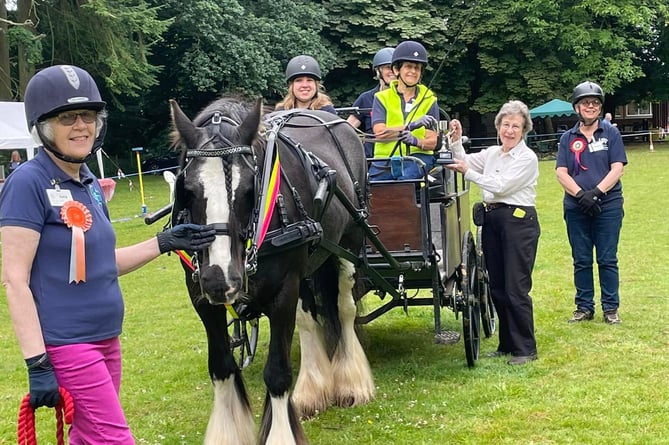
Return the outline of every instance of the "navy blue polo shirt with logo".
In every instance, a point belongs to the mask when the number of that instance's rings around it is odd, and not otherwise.
[[[103,193],[98,181],[84,163],[81,168],[79,183],[63,172],[42,148],[37,155],[8,177],[0,195],[0,227],[17,226],[33,230],[41,234],[32,266],[29,285],[36,304],[45,343],[49,345],[60,345],[93,342],[116,337],[121,333],[124,310],[115,257],[116,238],[110,220]],[[61,217],[62,196],[68,196],[68,190],[72,199],[84,205],[92,216],[92,225],[84,232],[86,277],[84,282],[70,282],[70,255],[72,239],[72,229],[68,227]],[[12,258],[2,258],[6,262]]]
[[[592,141],[587,141],[585,136],[580,132],[578,123],[572,128],[561,136],[557,153],[556,167],[566,167],[569,174],[583,190],[590,190],[597,186],[609,172],[612,163],[619,162],[626,166],[627,159],[622,138],[618,129],[603,119],[599,119],[599,127],[594,132]],[[619,180],[602,198],[602,205],[609,205],[622,200],[622,185]],[[570,209],[578,208],[578,200],[565,192],[564,207]]]

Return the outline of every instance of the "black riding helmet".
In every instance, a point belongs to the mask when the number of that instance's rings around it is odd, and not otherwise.
[[[604,94],[601,86],[596,83],[590,81],[586,81],[579,84],[574,88],[571,99],[572,105],[575,105],[577,102],[586,97],[594,97],[599,98],[600,102],[604,103]]]
[[[78,109],[91,109],[99,112],[105,109],[106,104],[102,99],[95,81],[88,72],[78,67],[69,65],[56,65],[44,69],[33,76],[26,87],[24,98],[24,105],[28,127],[30,131],[37,123],[55,116],[64,111]],[[85,159],[75,159],[62,155],[56,147],[52,147],[43,136],[38,125],[37,129],[45,148],[54,154],[58,158],[67,162],[78,163],[86,162],[90,157],[102,147],[106,126],[104,121],[90,153]]]
[[[302,76],[308,76],[320,81],[322,76],[320,67],[318,63],[313,57],[306,55],[300,55],[295,57],[294,57],[288,62],[285,75],[287,83],[290,83],[294,78]]]
[[[410,41],[401,42],[395,49],[392,58],[392,66],[400,66],[402,62],[407,61],[421,63],[424,69],[428,62],[428,56],[425,48],[420,42]]]

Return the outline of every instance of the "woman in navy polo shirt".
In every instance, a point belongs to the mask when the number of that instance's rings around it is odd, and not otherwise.
[[[69,435],[70,444],[135,444],[120,404],[121,356],[119,340],[125,310],[117,276],[133,271],[167,251],[181,249],[197,251],[205,248],[215,239],[215,231],[206,226],[181,225],[133,246],[116,249],[116,240],[100,185],[85,163],[101,147],[106,125],[105,104],[90,73],[74,66],[58,65],[39,71],[28,83],[25,94],[25,108],[28,126],[33,136],[43,147],[35,157],[9,176],[0,195],[0,233],[2,237],[2,282],[6,289],[9,310],[17,339],[28,368],[31,406],[56,406],[59,400],[59,385],[70,393],[74,402],[74,419]]]
[[[621,178],[627,161],[624,145],[619,130],[605,119],[600,118],[604,97],[601,86],[593,82],[587,81],[575,86],[572,95],[572,104],[579,117],[577,124],[560,137],[556,166],[557,179],[565,191],[563,203],[566,226],[573,259],[576,308],[569,322],[574,323],[592,320],[595,312],[593,265],[593,249],[596,253],[596,261],[598,265],[603,321],[608,324],[619,324],[619,273],[617,251],[624,213]]]

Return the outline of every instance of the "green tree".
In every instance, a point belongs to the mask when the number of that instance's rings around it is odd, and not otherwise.
[[[427,70],[424,82],[430,82],[439,96],[440,105],[469,118],[473,133],[482,132],[480,115],[496,111],[502,103],[512,98],[520,99],[533,106],[553,97],[567,98],[574,85],[587,78],[600,82],[608,94],[644,76],[643,55],[654,50],[659,35],[665,27],[666,3],[660,0],[552,0],[440,1],[398,0],[391,6],[368,0],[332,0],[323,2],[329,10],[330,22],[323,34],[338,45],[340,65],[349,75],[336,73],[337,79],[327,77],[328,85],[336,87],[337,97],[349,99],[355,96],[348,83],[338,79],[353,78],[358,86],[364,78],[370,86],[368,62],[376,49],[409,38],[423,42],[429,51],[432,68],[442,65],[435,78],[429,76],[435,72]],[[362,77],[353,70],[367,68]]]
[[[446,80],[443,72],[437,77],[433,77],[442,58],[451,51],[451,44],[457,31],[448,25],[452,1],[446,0],[425,1],[419,0],[395,0],[392,5],[368,0],[327,0],[322,2],[328,12],[328,22],[321,33],[331,44],[337,55],[337,64],[326,80],[326,84],[336,102],[344,106],[350,104],[363,91],[372,87],[376,83],[372,78],[371,62],[374,55],[379,49],[388,46],[395,46],[403,40],[417,40],[425,45],[430,57],[430,65],[424,76],[424,82],[438,90]]]
[[[179,0],[155,1],[163,6],[159,16],[165,19],[176,17],[165,34],[166,38],[155,49],[150,63],[166,67],[158,77],[161,86],[152,89],[143,101],[142,112],[137,129],[137,138],[153,151],[162,151],[168,147],[169,109],[167,105],[167,98],[176,98],[184,110],[192,117],[209,102],[223,94],[241,94],[252,97],[263,97],[272,104],[285,94],[286,87],[284,72],[288,59],[299,54],[308,54],[318,58],[324,73],[335,63],[334,54],[321,36],[324,20],[324,9],[317,3],[307,0],[196,0],[185,2]]]
[[[105,99],[113,101],[117,108],[124,109],[123,98],[136,97],[157,83],[156,76],[160,68],[149,63],[147,59],[151,52],[151,46],[160,40],[170,21],[157,19],[158,7],[152,7],[143,0],[97,0],[95,1],[45,1],[35,5],[40,18],[38,29],[49,38],[44,39],[43,65],[66,63],[79,65],[88,70],[98,81],[103,80],[101,87],[106,89]]]

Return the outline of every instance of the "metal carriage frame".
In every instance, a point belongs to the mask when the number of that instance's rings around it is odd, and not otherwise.
[[[481,229],[471,232],[471,215],[468,184],[462,175],[439,166],[436,171],[420,180],[402,181],[382,181],[370,183],[370,216],[367,222],[376,235],[367,238],[370,243],[361,254],[358,266],[365,274],[371,290],[383,300],[390,298],[375,309],[356,318],[359,324],[369,323],[394,308],[400,307],[407,311],[409,306],[432,306],[434,314],[434,338],[436,343],[449,344],[453,339],[450,332],[442,329],[442,310],[447,309],[454,311],[456,318],[462,316],[463,340],[468,367],[473,367],[479,356],[481,336],[492,337],[496,327],[496,313],[491,297],[485,260],[481,246]],[[418,159],[407,156],[402,160],[421,163]],[[422,295],[419,290],[430,290],[431,296]],[[413,296],[408,295],[411,290],[416,290]],[[364,298],[371,298],[369,293]]]

